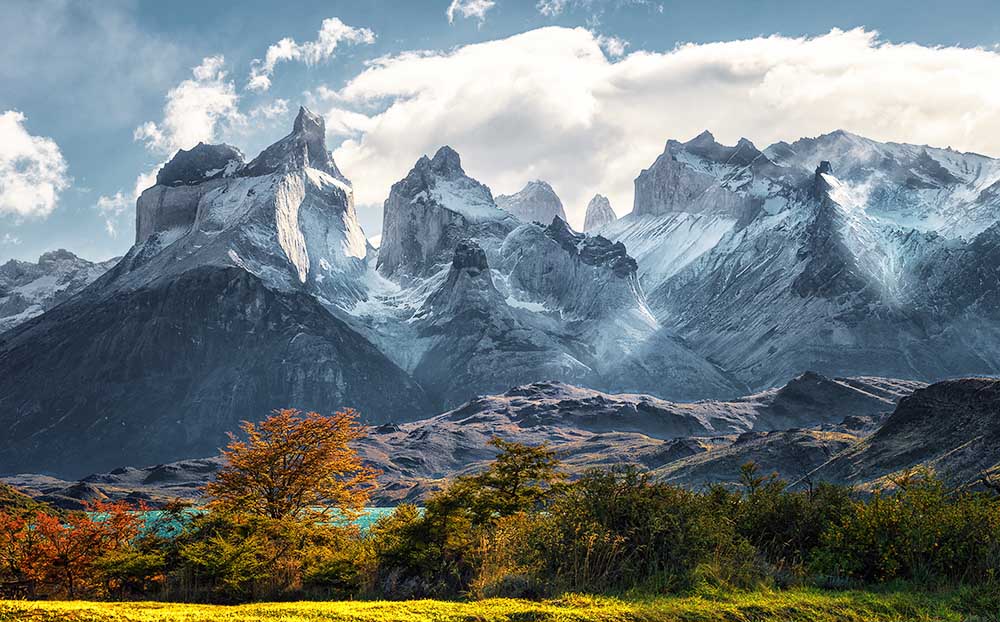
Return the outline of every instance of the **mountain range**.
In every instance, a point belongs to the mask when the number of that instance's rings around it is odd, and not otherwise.
[[[569,227],[563,205],[549,184],[534,180],[515,195],[494,197],[489,187],[466,175],[459,153],[447,146],[420,158],[387,195],[379,249],[369,243],[357,220],[351,181],[340,171],[326,146],[324,120],[302,108],[290,133],[249,161],[234,146],[201,144],[173,156],[137,201],[135,245],[109,269],[99,266],[57,270],[9,263],[0,269],[0,311],[8,329],[0,334],[0,422],[8,431],[0,441],[0,473],[32,471],[74,478],[124,465],[162,463],[213,455],[238,422],[286,405],[323,412],[354,406],[372,426],[405,426],[532,383],[628,401],[622,394],[644,394],[645,403],[731,402],[772,391],[809,369],[829,377],[884,377],[919,383],[957,376],[997,373],[1000,368],[1000,162],[983,156],[921,146],[881,143],[840,131],[759,149],[747,140],[721,146],[708,131],[687,142],[668,141],[662,155],[636,177],[633,212],[618,219],[605,198],[596,195],[587,208],[587,233]],[[830,423],[830,412],[798,406],[778,424],[688,419],[672,439],[767,433]],[[388,454],[404,451],[386,439]]]

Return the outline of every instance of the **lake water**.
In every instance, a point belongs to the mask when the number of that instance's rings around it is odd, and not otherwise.
[[[183,525],[184,519],[169,520],[164,511],[156,510],[151,510],[143,513],[147,529],[154,529],[163,535],[171,535],[179,531]],[[353,522],[364,533],[380,518],[391,514],[395,511],[395,507],[370,507],[362,510],[360,515]],[[193,508],[184,511],[184,516],[191,517],[201,514],[204,510]],[[337,514],[334,510],[331,514],[331,522],[337,522]]]

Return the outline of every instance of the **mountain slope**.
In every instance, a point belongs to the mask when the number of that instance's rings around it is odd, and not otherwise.
[[[841,132],[759,150],[746,139],[731,147],[720,144],[707,132],[686,143],[669,141],[663,154],[637,177],[634,212],[601,230],[604,235],[624,243],[638,263],[638,273],[653,314],[697,352],[754,389],[771,386],[803,367],[830,374],[868,374],[930,380],[949,376],[1000,372],[1000,327],[993,302],[1000,296],[1000,240],[992,223],[1000,219],[1000,208],[988,190],[1000,179],[1000,164],[979,155],[873,141]]]
[[[0,444],[0,472],[28,470],[78,474],[125,463],[172,460],[214,452],[242,419],[265,416],[273,408],[291,406],[328,412],[347,406],[358,408],[370,422],[426,416],[431,407],[419,385],[336,314],[365,295],[368,249],[354,215],[351,186],[340,176],[322,142],[325,132],[321,119],[302,109],[291,133],[245,167],[240,162],[214,173],[219,158],[180,156],[183,166],[166,166],[159,183],[139,198],[138,242],[116,267],[59,307],[0,335],[0,421],[9,431]],[[214,166],[199,173],[196,166]]]
[[[386,226],[370,297],[345,313],[347,318],[422,384],[443,406],[454,406],[475,395],[503,390],[512,385],[543,379],[583,384],[601,389],[647,391],[673,400],[738,395],[741,389],[722,370],[689,349],[675,334],[659,325],[649,311],[635,273],[636,265],[623,246],[603,237],[574,233],[562,218],[554,216],[547,225],[522,222],[497,207],[488,188],[465,174],[458,154],[444,146],[431,158],[421,157],[404,179],[394,185],[384,205]]]
[[[978,484],[983,473],[1000,473],[1000,380],[975,378],[937,382],[903,399],[877,432],[836,456],[810,474],[811,479],[833,481],[870,489],[879,486],[892,486],[892,478],[916,467],[929,467],[950,486],[973,486]]]

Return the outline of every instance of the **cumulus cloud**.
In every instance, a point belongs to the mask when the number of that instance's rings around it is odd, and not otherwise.
[[[125,197],[120,190],[113,195],[109,196],[101,195],[96,202],[96,208],[98,209],[105,221],[105,228],[108,234],[113,238],[117,238],[118,232],[118,224],[120,217],[131,205],[131,201]]]
[[[16,217],[46,217],[55,209],[60,192],[69,186],[70,180],[67,174],[67,166],[59,147],[51,138],[36,136],[29,133],[24,125],[26,118],[22,112],[9,110],[0,114],[0,214],[10,214]]]
[[[418,157],[448,143],[461,153],[466,170],[499,192],[518,191],[528,179],[547,179],[561,196],[574,223],[581,223],[587,199],[599,192],[608,196],[619,215],[631,210],[634,177],[660,154],[667,138],[687,139],[709,127],[719,139],[731,144],[744,135],[762,147],[775,141],[815,135],[841,128],[877,139],[925,143],[1000,155],[1000,54],[979,48],[943,48],[883,42],[876,33],[860,29],[800,38],[774,36],[707,44],[686,44],[664,53],[635,51],[617,60],[604,53],[599,36],[586,30],[551,27],[443,52],[409,52],[378,59],[339,90],[318,89],[312,93],[330,121],[331,135],[346,137],[335,153],[338,163],[353,180],[359,205],[380,205],[392,183],[403,177]]]
[[[255,91],[267,91],[271,85],[271,77],[278,62],[299,61],[312,65],[328,60],[333,56],[336,49],[341,43],[352,44],[372,44],[376,36],[370,29],[353,27],[346,24],[337,17],[324,19],[315,40],[299,44],[293,38],[284,38],[267,48],[264,59],[253,59],[247,89]],[[482,2],[490,0],[465,0],[469,2]]]
[[[453,23],[456,13],[465,18],[476,18],[481,23],[485,21],[486,13],[496,5],[495,0],[453,0],[446,11],[446,13],[449,23]]]
[[[242,123],[244,119],[238,108],[239,97],[232,81],[227,80],[223,55],[205,57],[201,64],[192,69],[193,78],[183,81],[167,93],[162,122],[148,121],[134,130],[134,138],[145,142],[147,148],[170,156],[179,149],[188,149],[203,141],[207,142],[215,138],[220,125]]]

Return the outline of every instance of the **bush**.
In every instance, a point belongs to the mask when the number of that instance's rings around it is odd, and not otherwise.
[[[607,472],[592,471],[556,495],[542,520],[549,523],[544,530],[545,539],[539,545],[545,560],[545,573],[556,581],[560,589],[596,592],[640,588],[662,591],[689,585],[695,568],[723,548],[731,545],[734,536],[730,522],[718,520],[704,496],[681,488],[650,481],[649,476],[630,467]]]
[[[925,582],[990,582],[998,580],[997,573],[1000,566],[1000,503],[997,498],[981,494],[949,492],[940,480],[927,473],[907,474],[898,480],[895,492],[877,491],[870,499],[852,502],[842,518],[823,534],[821,544],[814,553],[813,568],[817,572],[852,578],[865,582],[880,582],[903,579]]]
[[[804,491],[788,491],[786,483],[775,475],[761,476],[753,462],[741,466],[742,492],[730,492],[719,486],[713,487],[708,496],[720,519],[731,519],[736,535],[750,543],[764,562],[772,567],[768,573],[780,583],[789,583],[802,575],[813,550],[819,545],[823,533],[838,521],[852,506],[849,488],[823,483]]]

